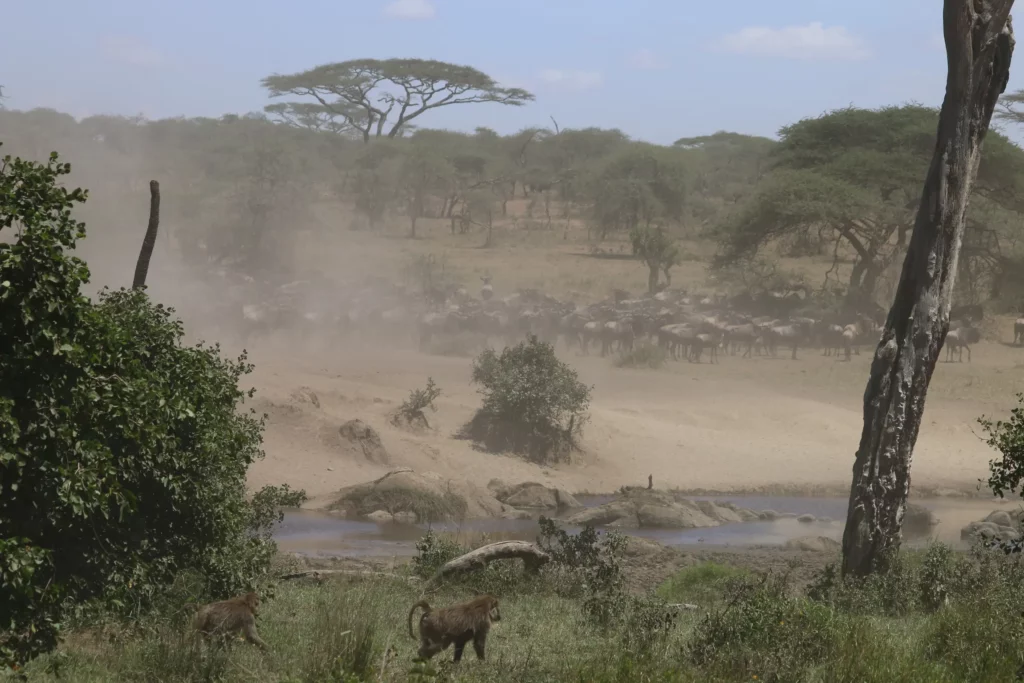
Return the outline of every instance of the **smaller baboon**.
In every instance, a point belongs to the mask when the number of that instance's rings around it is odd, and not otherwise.
[[[467,602],[435,610],[432,610],[428,603],[422,600],[413,605],[409,612],[408,621],[409,634],[415,640],[416,636],[413,630],[412,619],[417,608],[424,609],[419,621],[419,634],[420,646],[418,652],[418,659],[428,660],[454,643],[454,662],[460,662],[466,643],[472,640],[478,659],[483,660],[485,656],[485,645],[491,623],[501,620],[497,599],[490,594],[482,594]]]
[[[221,638],[242,632],[246,640],[263,650],[268,649],[265,643],[258,635],[255,624],[255,616],[259,613],[260,599],[256,593],[251,592],[226,600],[207,604],[198,610],[195,621],[195,628],[206,641],[215,636]]]

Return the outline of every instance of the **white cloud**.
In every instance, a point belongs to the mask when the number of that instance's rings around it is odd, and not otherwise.
[[[106,36],[100,40],[100,48],[104,56],[109,60],[139,67],[153,67],[167,64],[166,58],[159,52],[136,37],[128,36]]]
[[[636,69],[649,70],[660,69],[666,67],[662,59],[652,50],[644,48],[639,50],[631,55],[628,60],[629,65]]]
[[[540,80],[546,84],[560,88],[579,91],[591,89],[600,86],[603,82],[603,77],[600,72],[592,71],[553,69],[546,69],[540,72]]]
[[[393,19],[412,20],[420,20],[433,19],[436,15],[436,9],[430,0],[394,0],[384,8],[385,15]]]
[[[801,26],[792,26],[775,29],[767,27],[747,27],[724,37],[719,45],[722,49],[734,53],[795,59],[816,59],[859,60],[867,57],[869,52],[861,40],[851,34],[842,26],[825,27],[820,21]]]

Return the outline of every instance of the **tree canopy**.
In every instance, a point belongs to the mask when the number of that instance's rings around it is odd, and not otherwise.
[[[472,67],[432,60],[414,59],[358,59],[321,65],[295,74],[274,74],[263,78],[262,84],[273,98],[287,95],[312,98],[313,102],[291,102],[284,105],[270,105],[267,111],[291,122],[323,121],[321,129],[329,123],[335,131],[351,129],[368,142],[373,136],[395,138],[413,121],[428,111],[451,105],[489,102],[519,107],[535,97],[523,89],[501,87],[488,75]]]
[[[725,227],[718,264],[730,264],[753,255],[771,242],[781,242],[793,252],[829,249],[838,264],[848,254],[853,254],[847,287],[854,299],[873,299],[879,279],[905,248],[919,195],[919,183],[928,166],[934,144],[937,110],[915,105],[874,109],[845,108],[782,128],[779,143],[770,149],[767,172],[758,184],[753,196],[736,211]],[[975,192],[979,206],[972,206],[971,220],[974,232],[993,229],[993,210],[1019,211],[1024,195],[1024,153],[1004,137],[994,133],[987,140]]]

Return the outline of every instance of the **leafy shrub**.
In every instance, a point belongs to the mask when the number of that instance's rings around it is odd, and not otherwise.
[[[742,569],[709,561],[683,568],[667,579],[658,588],[657,593],[666,600],[674,602],[693,602],[703,607],[721,600],[730,581],[746,576],[747,572]]]
[[[760,579],[740,579],[730,584],[726,606],[710,613],[698,624],[688,645],[688,656],[693,665],[731,677],[756,675],[759,681],[799,681],[807,670],[828,660],[839,647],[843,636],[835,621],[835,614],[827,606],[787,597],[787,576],[768,573]]]
[[[486,349],[474,362],[472,381],[481,386],[480,391],[484,398],[482,406],[463,433],[494,451],[507,450],[526,454],[538,461],[566,459],[586,421],[591,389],[579,381],[575,371],[556,357],[553,346],[533,337],[498,354],[492,349]]]
[[[582,595],[582,605],[584,613],[601,626],[607,628],[624,614],[627,606],[621,562],[621,556],[627,539],[617,532],[600,534],[592,526],[586,526],[577,534],[573,535],[558,527],[551,519],[542,516],[539,520],[540,533],[538,539],[538,545],[551,556],[551,566],[547,572],[554,572],[557,587],[563,595]]]
[[[428,529],[427,533],[416,543],[417,554],[413,557],[411,563],[414,574],[428,580],[447,562],[467,552],[465,548],[453,540],[439,536],[432,530]]]
[[[637,345],[629,351],[620,352],[615,361],[615,366],[622,368],[643,368],[658,369],[663,366],[667,358],[665,349],[655,344],[647,342]]]
[[[184,330],[171,309],[152,304],[143,291],[103,291],[95,305],[80,293],[90,274],[84,262],[68,254],[84,234],[84,225],[71,217],[74,205],[86,200],[86,192],[61,188],[59,178],[71,170],[54,155],[46,166],[7,157],[0,168],[0,228],[19,227],[17,241],[0,245],[0,409],[0,645],[0,660],[13,665],[54,646],[65,598],[75,603],[99,597],[116,610],[138,610],[181,570],[195,569],[207,578],[210,593],[222,596],[245,589],[267,568],[275,547],[267,531],[275,519],[269,509],[282,495],[268,491],[251,503],[245,499],[245,476],[248,465],[260,457],[263,420],[237,410],[246,394],[238,388],[239,379],[252,370],[244,355],[235,361],[221,358],[218,347],[180,345]]]
[[[1024,489],[1021,484],[1024,480],[1024,393],[1017,394],[1018,405],[1011,410],[1009,419],[993,421],[985,417],[978,418],[979,423],[988,436],[986,443],[1000,453],[1000,458],[990,461],[990,473],[988,484],[992,491],[1001,498],[1007,493],[1017,492],[1024,498]],[[1024,550],[1024,539],[995,543],[1007,552],[1020,553]]]
[[[436,411],[435,401],[442,393],[440,388],[436,386],[432,377],[428,377],[425,389],[416,389],[411,392],[408,398],[400,405],[395,414],[393,422],[403,422],[410,425],[421,425],[425,427],[430,427],[424,411],[428,409]]]

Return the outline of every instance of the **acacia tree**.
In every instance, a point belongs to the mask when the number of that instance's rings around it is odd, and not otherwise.
[[[318,107],[315,111],[317,117],[327,116],[337,122],[332,125],[354,129],[366,143],[373,137],[397,138],[408,124],[428,111],[451,105],[490,102],[519,107],[535,97],[523,89],[501,87],[489,76],[475,68],[433,60],[411,59],[358,59],[321,65],[305,71],[289,75],[275,74],[265,77],[261,82],[272,98],[288,95],[311,98]],[[276,107],[272,112],[282,115],[304,110],[302,102],[284,108]]]
[[[584,201],[589,205],[591,222],[601,238],[617,230],[631,232],[639,228],[649,229],[681,221],[684,205],[686,167],[678,151],[658,148],[652,145],[635,143],[614,154],[602,164],[586,185]]]
[[[638,257],[649,268],[648,291],[652,295],[658,290],[659,278],[660,273],[664,273],[667,286],[671,284],[670,269],[680,263],[681,256],[678,244],[660,227],[652,229],[644,227],[636,227],[631,233],[630,237],[634,256]]]
[[[1015,40],[1009,15],[1014,0],[945,0],[943,18],[948,67],[945,99],[941,107],[935,145],[897,291],[874,357],[864,397],[864,426],[854,465],[848,514],[843,540],[843,575],[863,575],[886,569],[893,552],[898,549],[910,482],[910,465],[932,373],[946,336],[957,263],[965,229],[965,215],[981,157],[981,151],[996,103],[1006,87]]]
[[[918,180],[927,168],[932,150],[936,113],[933,109],[913,105],[872,110],[847,108],[782,128],[780,142],[772,148],[769,158],[769,170],[751,199],[735,214],[723,234],[722,249],[715,263],[723,267],[751,257],[769,243],[788,240],[795,244],[817,243],[833,251],[833,273],[848,254],[854,255],[847,286],[850,303],[861,306],[873,301],[881,275],[901,255],[912,227]],[[1019,204],[1020,177],[1024,177],[1024,155],[1002,136],[993,135],[978,175],[978,188],[982,203]]]

